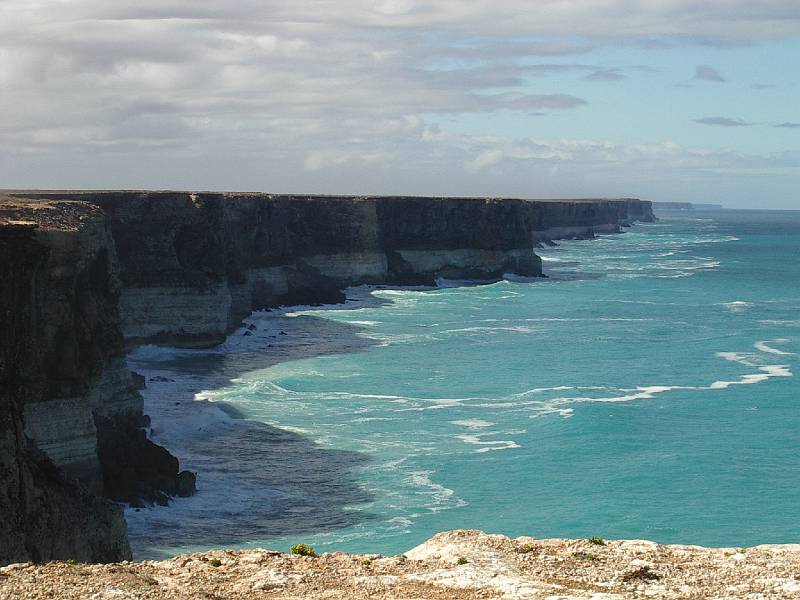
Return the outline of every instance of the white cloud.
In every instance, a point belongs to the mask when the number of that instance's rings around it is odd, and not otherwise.
[[[480,153],[475,159],[467,161],[463,164],[468,171],[477,171],[498,163],[503,159],[504,155],[503,151],[499,149],[492,150],[486,150]]]
[[[137,2],[2,0],[0,8],[0,175],[9,185],[197,187],[337,191],[492,193],[541,193],[529,185],[534,175],[544,181],[556,174],[567,188],[583,168],[597,185],[601,175],[625,165],[654,170],[665,161],[669,169],[741,168],[742,157],[713,155],[661,145],[640,146],[581,140],[539,141],[449,135],[445,120],[452,114],[488,114],[500,111],[586,114],[584,104],[593,102],[562,89],[556,75],[611,81],[622,79],[635,69],[594,63],[588,56],[596,46],[630,42],[655,44],[666,38],[731,43],[800,35],[800,4],[787,0],[638,0],[504,0],[348,0],[199,2],[195,0],[141,0]]]

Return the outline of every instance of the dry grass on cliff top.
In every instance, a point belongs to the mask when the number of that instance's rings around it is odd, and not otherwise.
[[[52,598],[105,600],[154,599],[322,598],[341,599],[375,598],[434,599],[523,598],[541,599],[694,598],[800,598],[800,546],[762,546],[746,549],[713,549],[690,546],[667,546],[645,541],[559,540],[513,539],[474,531],[444,532],[400,557],[361,556],[336,553],[311,558],[261,550],[204,552],[158,562],[124,563],[103,565],[57,563],[11,565],[0,569],[0,599],[39,599]]]

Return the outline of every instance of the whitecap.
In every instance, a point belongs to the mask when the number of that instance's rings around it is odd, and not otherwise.
[[[759,323],[765,325],[781,326],[796,327],[800,327],[800,320],[760,320]]]
[[[571,417],[574,413],[574,409],[570,408],[547,407],[540,410],[538,414],[531,416],[531,418],[538,418],[554,414],[558,415],[562,417],[567,418]]]
[[[796,354],[794,353],[785,351],[777,349],[767,345],[766,341],[759,341],[754,344],[755,348],[762,352],[777,355],[788,356],[792,356]],[[789,340],[783,339],[777,339],[772,341],[775,343],[785,343]]]
[[[486,434],[470,435],[468,434],[456,435],[455,438],[460,440],[467,444],[482,446],[481,448],[475,450],[475,452],[481,453],[510,449],[520,448],[519,444],[518,444],[512,440],[489,440],[485,441],[481,439],[482,435],[494,435],[488,433]]]
[[[716,381],[710,385],[708,389],[726,389],[731,386],[736,385],[748,385],[760,383],[774,377],[792,377],[793,375],[788,365],[769,365],[760,367],[759,368],[760,373],[742,375],[738,381]]]
[[[725,307],[725,309],[735,313],[744,311],[752,307],[753,307],[753,303],[741,300],[731,301],[732,302],[721,303],[721,306]]]
[[[404,481],[416,486],[424,488],[428,491],[418,492],[420,493],[432,496],[435,505],[426,507],[430,512],[436,513],[446,509],[462,507],[468,505],[465,501],[455,496],[454,490],[432,481],[429,477],[435,472],[431,470],[412,471]]]
[[[642,399],[651,399],[657,394],[683,388],[680,386],[672,386],[657,385],[653,386],[641,386],[631,389],[622,388],[621,391],[626,392],[634,392],[618,396],[598,398],[591,398],[583,399],[584,401],[610,403],[625,402]]]
[[[733,362],[747,366],[759,366],[755,361],[758,360],[758,356],[750,353],[726,352],[717,352],[716,356],[730,362]]]
[[[543,331],[542,329],[528,326],[501,326],[497,327],[477,326],[472,327],[460,328],[445,330],[441,332],[442,334],[451,333],[487,333],[502,332],[523,333],[527,334],[532,333],[539,333]]]
[[[452,421],[449,423],[456,425],[468,428],[469,429],[480,429],[492,426],[496,424],[496,423],[491,422],[478,419],[469,419],[465,420]]]

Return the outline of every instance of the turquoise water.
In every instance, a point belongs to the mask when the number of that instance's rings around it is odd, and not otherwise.
[[[550,279],[471,285],[448,282],[438,289],[353,290],[354,301],[340,307],[254,314],[255,336],[236,335],[216,353],[142,349],[130,357],[132,368],[175,380],[148,385],[147,408],[155,418],[154,438],[172,447],[199,476],[200,494],[170,507],[128,512],[135,552],[139,558],[217,545],[277,547],[304,540],[322,550],[401,553],[441,530],[470,527],[517,536],[629,538],[719,546],[800,542],[799,364],[800,360],[800,212],[724,211],[662,214],[660,222],[591,241],[568,241],[541,251]]]

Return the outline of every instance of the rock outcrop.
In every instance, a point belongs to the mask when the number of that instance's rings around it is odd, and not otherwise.
[[[187,600],[197,598],[239,599],[264,598],[394,599],[398,598],[439,599],[621,600],[632,598],[674,599],[695,598],[800,598],[800,546],[760,546],[744,549],[665,545],[642,540],[618,541],[511,538],[474,531],[452,531],[439,534],[402,556],[327,554],[317,557],[296,556],[263,550],[215,551],[176,557],[167,561],[103,565],[75,565],[56,563],[39,566],[24,564],[0,568],[0,597],[37,599],[136,598]]]
[[[118,309],[119,286],[114,246],[107,220],[100,209],[88,203],[61,201],[44,202],[0,201],[0,450],[0,561],[69,558],[97,561],[122,560],[130,555],[122,509],[103,498],[159,500],[165,492],[177,492],[178,478],[177,460],[145,438],[142,398],[136,390],[126,362]],[[126,493],[117,493],[123,480]]]
[[[555,239],[615,231],[635,220],[653,220],[649,203],[631,199],[613,200],[533,201],[514,199],[306,196],[173,192],[19,192],[0,194],[0,516],[0,561],[69,558],[92,561],[120,560],[129,556],[124,520],[114,501],[165,503],[170,495],[188,495],[194,492],[194,475],[179,471],[178,460],[146,437],[141,395],[124,359],[126,346],[149,342],[197,347],[219,343],[250,311],[285,304],[311,304],[343,300],[344,287],[356,284],[432,284],[438,278],[498,279],[505,273],[541,276],[541,261],[533,249]]]

